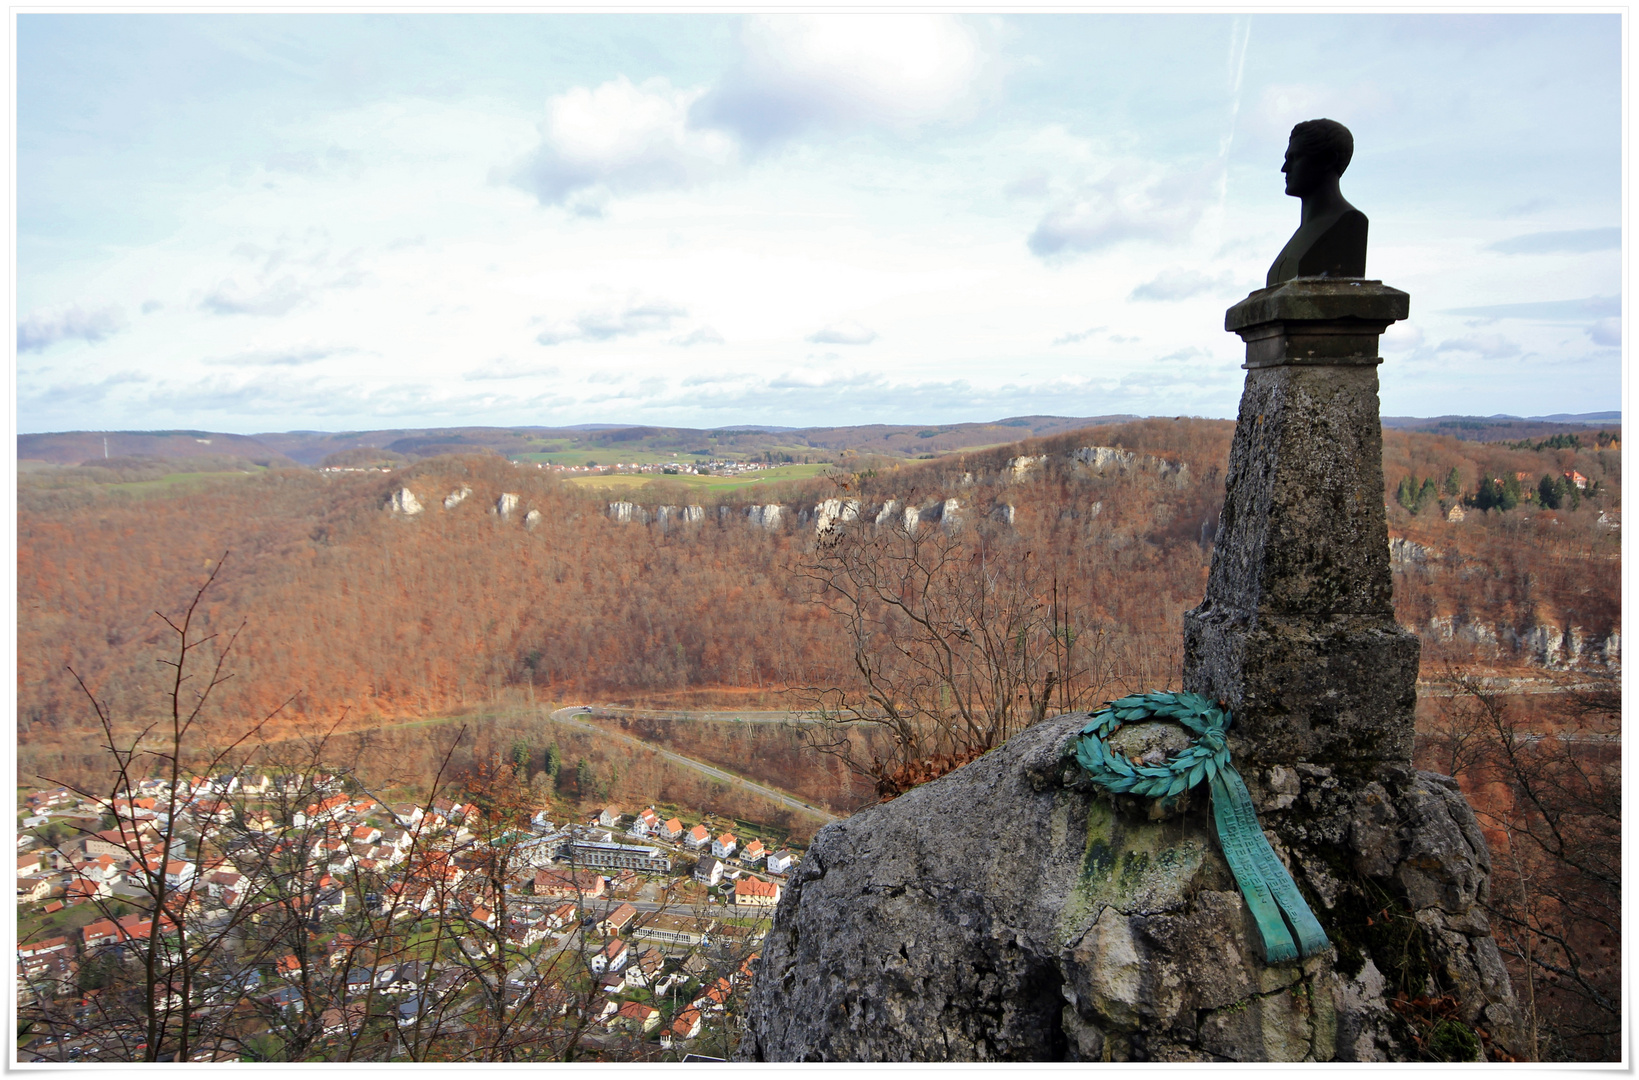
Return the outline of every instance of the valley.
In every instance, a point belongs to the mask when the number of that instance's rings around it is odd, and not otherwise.
[[[1086,697],[1167,680],[1176,670],[1178,621],[1204,588],[1232,424],[1216,421],[1144,420],[1056,433],[998,447],[869,465],[786,465],[745,472],[746,479],[651,472],[576,477],[493,453],[437,454],[382,471],[325,471],[276,463],[233,469],[229,458],[199,458],[212,471],[163,459],[24,468],[19,477],[19,750],[23,775],[89,776],[98,756],[86,743],[88,711],[70,668],[123,723],[152,714],[157,698],[152,664],[160,620],[224,559],[203,623],[217,632],[239,631],[222,716],[274,715],[268,730],[284,737],[333,725],[381,732],[411,721],[540,700],[604,702],[662,710],[809,709],[801,688],[850,684],[849,646],[804,575],[824,526],[852,513],[869,529],[891,519],[979,542],[999,560],[1028,558],[1046,583],[1057,580],[1066,617],[1089,643],[1076,691]],[[1621,480],[1618,434],[1606,429],[1507,444],[1387,429],[1384,457],[1397,611],[1423,639],[1425,680],[1450,667],[1498,678],[1555,678],[1585,668],[1614,672],[1620,665],[1619,553]],[[798,799],[842,813],[847,803],[825,763],[782,748],[776,755]],[[1492,480],[1509,507],[1474,505]],[[688,754],[690,734],[667,733],[667,749]],[[420,511],[395,509],[407,491]]]

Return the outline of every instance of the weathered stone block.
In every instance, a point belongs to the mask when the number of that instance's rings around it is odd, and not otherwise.
[[[1410,762],[1414,738],[1415,687],[1421,643],[1389,617],[1341,615],[1317,618],[1270,615],[1248,618],[1232,610],[1202,606],[1184,616],[1184,689],[1226,701],[1234,714],[1229,740],[1241,768],[1302,762],[1368,767],[1378,761]]]
[[[1226,481],[1226,495],[1205,598],[1185,619],[1184,688],[1226,701],[1236,718],[1231,742],[1244,766],[1323,762],[1351,765],[1410,761],[1419,642],[1394,622],[1383,483],[1376,349],[1379,332],[1409,309],[1406,294],[1367,280],[1299,279],[1256,292],[1229,310],[1225,325],[1247,340],[1247,375]]]

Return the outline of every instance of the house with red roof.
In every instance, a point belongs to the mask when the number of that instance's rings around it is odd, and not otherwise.
[[[680,1012],[667,1033],[674,1039],[681,1040],[693,1039],[699,1035],[703,1021],[703,1015],[697,1008],[689,1007]]]
[[[623,903],[599,921],[598,928],[600,933],[617,935],[625,932],[637,915],[637,909],[630,903]]]
[[[594,974],[601,974],[605,972],[619,972],[626,964],[629,958],[629,948],[622,939],[616,937],[609,940],[604,947],[592,956],[588,962]]]
[[[736,906],[765,908],[777,906],[783,890],[779,884],[762,880],[748,875],[735,882],[734,902]]]
[[[621,1028],[647,1034],[659,1025],[661,1017],[659,1010],[639,1002],[625,1002],[608,1024],[612,1028]]]
[[[534,874],[534,890],[536,896],[567,899],[594,898],[603,896],[606,885],[604,877],[600,874],[576,870],[564,871],[541,869]]]

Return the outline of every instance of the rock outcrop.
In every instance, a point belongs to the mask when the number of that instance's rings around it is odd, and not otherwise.
[[[957,772],[822,830],[794,875],[766,939],[738,1057],[749,1060],[1083,1061],[1361,1061],[1414,1059],[1433,1033],[1393,1007],[1394,997],[1449,994],[1460,1002],[1461,1023],[1441,1032],[1447,1042],[1499,1058],[1517,1046],[1517,1006],[1482,910],[1490,858],[1474,816],[1451,780],[1393,767],[1355,791],[1319,766],[1268,769],[1248,776],[1264,827],[1332,940],[1334,949],[1303,961],[1267,967],[1258,932],[1223,858],[1202,791],[1176,817],[1152,821],[1148,803],[1090,788],[1065,754],[1084,716],[1047,720]]]
[[[421,513],[423,509],[423,505],[409,488],[405,487],[391,495],[385,508],[391,512],[412,516]]]
[[[821,501],[815,508],[814,515],[816,535],[822,535],[839,526],[857,520],[860,510],[860,502],[856,499],[831,498]]]
[[[1118,447],[1090,446],[1078,448],[1070,452],[1069,459],[1072,464],[1094,474],[1110,472],[1124,474],[1141,471],[1151,472],[1179,483],[1187,481],[1189,474],[1188,465],[1149,455],[1141,455]],[[1015,459],[1013,465],[1016,476],[1018,463],[1030,459]]]
[[[1024,455],[1013,458],[1007,463],[1008,477],[1014,481],[1021,481],[1028,478],[1030,474],[1044,466],[1048,455],[1040,455]]]

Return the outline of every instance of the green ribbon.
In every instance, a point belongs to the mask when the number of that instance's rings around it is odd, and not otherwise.
[[[1267,963],[1285,963],[1313,955],[1331,947],[1325,933],[1263,833],[1245,782],[1230,761],[1224,734],[1231,720],[1229,712],[1202,695],[1153,692],[1119,699],[1093,715],[1074,745],[1074,756],[1095,782],[1108,790],[1171,801],[1204,780],[1209,786],[1220,846],[1262,935]],[[1123,723],[1148,719],[1177,721],[1198,736],[1188,748],[1159,764],[1132,763],[1106,744]]]

